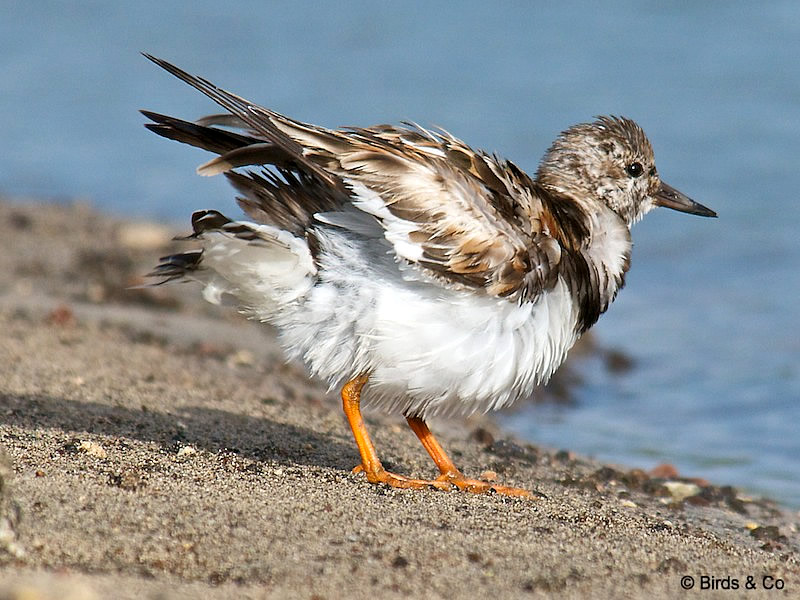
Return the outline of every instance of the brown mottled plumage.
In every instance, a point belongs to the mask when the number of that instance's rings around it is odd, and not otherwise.
[[[230,111],[192,123],[147,111],[148,128],[160,135],[209,150],[219,155],[197,169],[201,175],[225,174],[240,193],[239,205],[255,222],[233,222],[214,210],[194,214],[192,238],[203,243],[204,249],[166,257],[152,274],[168,281],[189,277],[204,282],[206,298],[217,303],[224,293],[237,299],[243,311],[277,326],[288,355],[303,359],[312,371],[342,389],[344,407],[362,456],[361,468],[369,480],[399,487],[450,487],[526,496],[526,491],[463,478],[422,421],[430,413],[497,409],[528,393],[552,374],[577,338],[606,310],[623,284],[630,260],[630,227],[656,205],[709,217],[716,214],[660,181],[650,143],[639,125],[622,117],[605,117],[567,129],[552,144],[533,179],[511,162],[470,147],[448,133],[408,124],[334,130],[299,122],[231,94],[160,59],[147,57]],[[361,389],[369,382],[370,399],[403,412],[442,473],[435,481],[413,480],[383,471],[360,417]]]

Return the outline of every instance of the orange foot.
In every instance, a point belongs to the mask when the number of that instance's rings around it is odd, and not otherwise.
[[[466,478],[460,472],[444,474],[433,480],[414,479],[387,471],[382,468],[373,472],[366,472],[363,465],[358,465],[351,472],[356,473],[364,472],[369,483],[382,483],[393,487],[405,489],[418,489],[433,488],[445,491],[451,490],[455,487],[460,490],[478,494],[493,492],[505,496],[533,499],[538,497],[528,490],[501,485],[497,485],[481,480]]]
[[[520,488],[494,484],[481,480],[467,478],[459,472],[453,473],[445,473],[438,477],[436,481],[445,481],[455,486],[460,490],[478,494],[486,493],[491,491],[498,494],[513,497],[533,499],[537,497],[530,491]]]
[[[416,479],[393,473],[381,468],[369,472],[364,469],[363,465],[358,465],[351,471],[354,473],[364,472],[369,483],[382,483],[396,488],[407,489],[418,489],[433,488],[446,491],[452,489],[452,484],[448,481],[439,479],[431,480]]]

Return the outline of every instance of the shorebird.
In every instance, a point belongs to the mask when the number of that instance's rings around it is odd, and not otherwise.
[[[530,498],[530,491],[465,477],[454,464],[425,423],[432,415],[497,410],[529,395],[560,366],[573,344],[607,310],[623,283],[630,264],[631,226],[657,205],[710,218],[717,214],[660,180],[649,140],[635,121],[607,115],[566,129],[550,146],[533,179],[512,162],[470,147],[444,130],[431,131],[413,124],[335,130],[300,122],[245,100],[160,59],[144,55],[229,111],[190,122],[143,110],[149,129],[160,135],[211,151],[218,156],[197,168],[200,175],[224,174],[239,192],[238,203],[252,221],[230,219],[213,209],[193,213],[191,238],[202,248],[162,258],[152,274],[162,283],[186,279],[202,282],[204,298],[215,303],[229,296],[248,317],[275,325],[287,357],[303,361],[310,372],[341,392],[343,407],[361,456],[360,470],[370,482],[405,488],[459,489]],[[403,415],[441,472],[432,480],[409,478],[385,470],[360,415],[362,394],[366,402]]]

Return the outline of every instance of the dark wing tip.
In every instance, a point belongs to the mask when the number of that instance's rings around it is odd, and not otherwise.
[[[216,87],[204,78],[192,75],[182,69],[163,59],[156,57],[145,52],[142,52],[143,56],[173,75],[192,86],[209,95],[209,92],[219,92]]]
[[[140,109],[139,112],[148,119],[156,123],[164,123],[171,118],[165,115],[144,109]]]
[[[165,69],[169,70],[170,68],[175,69],[174,65],[166,61],[146,52],[140,53],[146,58],[152,62]]]

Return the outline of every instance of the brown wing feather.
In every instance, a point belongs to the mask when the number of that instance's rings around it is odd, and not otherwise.
[[[194,125],[200,127],[217,124],[241,126],[251,135],[253,148],[230,147],[241,139],[219,136],[214,150],[223,155],[205,166],[211,173],[258,161],[285,169],[283,182],[270,176],[229,174],[229,178],[246,197],[239,202],[250,215],[286,227],[309,226],[309,214],[338,210],[347,201],[379,218],[399,257],[406,259],[444,283],[484,290],[491,295],[519,300],[533,298],[556,282],[565,237],[544,219],[542,190],[514,164],[472,149],[446,132],[433,133],[418,126],[396,127],[387,125],[333,131],[296,121],[236,96],[155,57],[144,56],[213,99],[234,115],[229,119],[215,115]],[[358,194],[367,189],[369,203]],[[280,204],[278,211],[268,205],[272,202]]]
[[[508,163],[472,149],[447,133],[435,134],[421,128],[397,128],[385,125],[364,129],[333,131],[276,119],[275,125],[304,146],[306,156],[332,170],[346,181],[357,182],[378,195],[391,216],[376,215],[389,231],[393,226],[392,217],[404,221],[403,228],[412,225],[407,241],[422,248],[421,256],[414,257],[394,246],[401,257],[412,261],[442,280],[473,288],[482,288],[490,295],[517,299],[534,297],[555,284],[562,248],[558,239],[551,236],[544,220],[535,218],[544,211],[542,201],[529,177]]]

